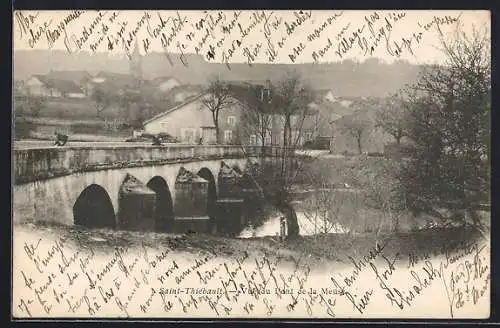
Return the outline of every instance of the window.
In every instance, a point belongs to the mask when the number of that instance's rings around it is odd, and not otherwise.
[[[257,136],[254,134],[250,136],[250,145],[256,145],[257,143]]]
[[[267,145],[271,145],[272,141],[271,135],[266,135],[265,140],[265,144]]]
[[[224,141],[226,144],[230,144],[232,141],[232,132],[234,131],[230,130],[226,130],[225,132],[224,130]]]
[[[260,88],[260,97],[259,97],[261,102],[264,102],[271,103],[272,99],[271,98],[271,91],[269,87],[262,87],[264,88]]]
[[[308,141],[312,140],[312,132],[308,132],[305,134],[305,138],[307,142]]]
[[[227,122],[229,126],[234,126],[235,124],[235,117],[233,116],[228,116]]]

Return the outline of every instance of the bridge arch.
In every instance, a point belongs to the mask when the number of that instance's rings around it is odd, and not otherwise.
[[[16,221],[47,221],[70,225],[74,224],[73,211],[73,206],[84,189],[93,184],[99,185],[105,189],[111,199],[111,203],[117,216],[119,205],[119,190],[122,182],[128,172],[146,184],[152,177],[161,176],[167,182],[174,206],[174,215],[177,216],[176,210],[177,202],[175,184],[178,172],[182,166],[196,174],[201,168],[205,167],[211,171],[214,176],[217,192],[219,196],[218,183],[218,171],[220,167],[221,159],[213,160],[194,160],[189,162],[173,163],[168,163],[160,165],[142,166],[81,172],[31,183],[14,184],[13,217]],[[223,160],[229,165],[238,164],[242,169],[246,168],[246,159],[236,158]],[[116,216],[116,223],[119,224]]]
[[[82,191],[73,205],[73,214],[74,224],[92,228],[116,228],[116,218],[114,208],[110,197],[108,193],[101,185],[95,184],[91,184]]]
[[[215,178],[213,174],[209,168],[204,167],[199,170],[197,174],[209,182],[208,186],[207,205],[207,213],[211,220],[215,220],[215,215],[217,196],[217,186]]]
[[[154,191],[156,194],[156,203],[154,216],[155,222],[155,230],[161,232],[170,230],[173,224],[174,216],[173,202],[172,197],[169,186],[164,178],[160,176],[155,176],[151,178],[147,184],[147,187]]]

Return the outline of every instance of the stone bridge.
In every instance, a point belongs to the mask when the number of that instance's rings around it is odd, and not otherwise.
[[[179,220],[189,222],[188,226],[195,230],[211,230],[206,220],[214,222],[217,204],[226,204],[219,210],[236,213],[229,205],[243,203],[250,195],[263,197],[253,176],[257,165],[256,156],[263,151],[259,146],[253,148],[233,146],[177,145],[160,146],[138,145],[134,146],[106,147],[101,146],[21,149],[14,149],[14,173],[13,214],[14,222],[27,221],[50,221],[66,224],[75,223],[88,226],[118,228],[134,230],[172,230]],[[279,148],[265,148],[265,157],[279,156]]]

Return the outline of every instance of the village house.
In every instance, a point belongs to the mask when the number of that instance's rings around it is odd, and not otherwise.
[[[320,90],[315,92],[315,100],[309,105],[311,114],[308,119],[304,121],[302,132],[304,142],[312,142],[317,146],[322,143],[321,149],[329,142],[329,147],[332,152],[341,152],[345,151],[352,152],[356,147],[352,136],[346,130],[343,118],[352,116],[357,108],[353,104],[360,100],[355,97],[345,97],[335,96],[331,90]],[[380,147],[372,145],[372,134],[374,139],[379,139],[378,131],[367,133],[367,137],[363,139],[363,144],[366,144],[367,150],[376,151],[380,151]]]
[[[202,91],[200,86],[187,85],[185,86],[176,86],[169,92],[176,96],[175,99],[171,99],[174,103],[180,100],[184,101],[168,110],[153,117],[143,122],[144,132],[154,134],[163,133],[167,133],[175,137],[182,142],[189,143],[199,143],[201,139],[204,144],[217,142],[217,138],[214,124],[212,114],[204,103],[205,97],[209,97],[208,93]],[[243,101],[245,97],[254,96],[248,92],[261,91],[262,86],[255,83],[244,82],[224,81],[231,88],[232,98],[229,105],[220,110],[218,122],[219,134],[219,141],[224,144],[243,144],[245,145],[257,143],[257,134],[246,133],[243,114],[244,110]],[[185,94],[186,97],[177,98]]]
[[[338,99],[334,94],[332,90],[328,89],[323,89],[325,90],[317,90],[316,93],[316,99],[318,99],[320,101],[325,101],[334,102],[338,101]]]
[[[138,41],[136,40],[130,61],[129,59],[129,73],[118,73],[105,71],[101,71],[94,75],[89,84],[89,94],[93,94],[94,90],[98,89],[106,93],[117,95],[123,95],[128,92],[132,92],[141,93],[150,89],[143,77],[142,62],[142,57],[139,51]]]
[[[173,77],[167,76],[160,76],[162,77],[157,77],[151,80],[150,81],[150,85],[154,88],[155,88],[157,92],[165,93],[175,87],[182,85],[180,81]]]
[[[34,75],[27,80],[24,86],[27,94],[35,96],[49,97],[54,98],[68,98],[79,99],[87,97],[85,93],[75,82],[68,80],[63,80],[44,75]]]
[[[269,81],[224,81],[231,89],[233,100],[232,104],[220,111],[218,124],[219,130],[219,140],[224,144],[234,144],[258,146],[263,145],[282,145],[284,134],[284,117],[268,106],[271,102],[271,89]],[[199,143],[200,139],[205,143],[215,143],[217,139],[215,135],[215,127],[213,121],[212,114],[202,101],[209,95],[206,93],[200,92],[169,109],[143,122],[144,132],[153,134],[168,133],[184,143]],[[336,113],[338,107],[344,107],[331,93],[325,93],[329,99],[324,100],[325,92],[317,93],[321,99],[310,104],[305,117],[298,115],[291,117],[292,146],[301,147],[307,142],[311,142],[319,138],[328,139],[332,137],[332,122],[338,119],[340,115]],[[252,106],[259,106],[260,110],[257,114],[247,109],[244,104],[249,98],[253,101]],[[184,86],[177,86],[172,89],[182,88]]]
[[[203,137],[204,143],[215,143],[215,136],[213,132],[213,124],[211,114],[204,106],[201,99],[205,94],[201,94],[192,98],[187,101],[165,111],[143,122],[143,128],[145,133],[154,134],[166,133],[174,137],[182,143],[198,143],[199,139]]]
[[[70,70],[51,70],[46,76],[51,79],[58,80],[70,81],[77,85],[88,97],[89,94],[89,86],[92,79],[92,75],[86,71]]]
[[[213,144],[217,142],[215,127],[211,113],[202,101],[209,95],[202,93],[176,106],[149,119],[143,122],[144,132],[154,134],[167,133],[176,138],[182,143],[196,144],[200,142],[204,144]],[[237,142],[237,124],[241,111],[239,102],[235,101],[233,105],[221,111],[219,119],[219,131],[222,143],[227,144],[233,144]]]
[[[271,90],[271,83],[269,80],[261,81],[254,80],[252,81],[225,81],[230,86],[233,96],[239,101],[254,109],[250,110],[242,105],[242,111],[238,113],[228,113],[227,118],[229,124],[232,120],[237,120],[235,129],[237,134],[235,138],[238,144],[255,146],[279,144],[279,137],[280,123],[279,125],[280,116],[273,111],[268,105],[272,101]]]
[[[182,85],[174,86],[170,89],[165,91],[160,91],[156,88],[153,88],[152,92],[154,93],[155,98],[167,103],[175,105],[182,103],[198,95],[203,92],[203,87],[200,85],[192,85],[186,84],[188,85]]]
[[[311,143],[321,140],[329,142],[333,137],[333,123],[342,116],[338,113],[343,113],[343,105],[340,98],[333,95],[332,90],[320,90],[314,92],[314,100],[309,104],[307,109],[295,115],[291,116],[291,145],[299,148]],[[284,117],[276,113],[271,113],[272,119],[265,119],[270,125],[270,135],[267,139],[264,144],[283,145],[284,121]],[[257,136],[257,144],[261,144],[261,138]]]
[[[178,138],[181,142],[192,143],[198,143],[201,137],[202,143],[215,143],[217,140],[212,114],[204,103],[205,97],[209,97],[208,93],[202,92],[189,98],[182,103],[164,112],[159,114],[144,122],[144,131],[148,133],[158,134],[159,133],[167,133]],[[254,134],[245,133],[243,113],[244,107],[241,101],[246,94],[242,93],[239,94],[235,93],[230,101],[230,105],[220,110],[218,124],[220,142],[224,144],[243,144],[245,145],[257,143],[257,136]]]
[[[94,90],[98,89],[107,93],[114,94],[122,95],[126,92],[132,90],[136,90],[142,85],[142,81],[134,76],[135,75],[127,74],[102,71],[98,73],[91,79],[89,87],[91,94]]]
[[[326,119],[322,116],[320,111],[310,108],[304,113],[293,115],[290,117],[291,135],[290,141],[292,147],[301,148],[307,143],[315,140],[320,137],[330,137],[330,125]],[[271,129],[270,131],[271,135],[265,143],[266,144],[270,142],[273,145],[279,145],[283,144],[285,119],[284,116],[277,114],[272,114]]]

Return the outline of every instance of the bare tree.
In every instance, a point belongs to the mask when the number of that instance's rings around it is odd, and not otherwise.
[[[221,143],[221,138],[219,128],[219,119],[220,111],[234,104],[234,99],[231,92],[231,89],[228,84],[220,81],[219,78],[216,78],[211,81],[206,89],[207,96],[203,99],[203,103],[208,110],[212,113],[212,117],[216,133],[217,143]]]
[[[375,127],[381,128],[395,139],[397,144],[400,145],[402,138],[407,134],[406,130],[407,126],[407,116],[405,104],[403,100],[399,95],[394,95],[380,102],[378,106],[376,118],[376,123]]]
[[[299,234],[299,227],[296,213],[291,203],[290,192],[296,177],[303,167],[296,158],[295,151],[298,143],[301,139],[303,125],[305,120],[309,117],[309,105],[312,99],[312,92],[308,85],[304,82],[299,74],[293,72],[287,74],[271,88],[272,97],[271,104],[271,109],[274,114],[275,123],[273,122],[278,128],[282,134],[279,157],[274,159],[270,166],[268,166],[268,174],[261,180],[264,186],[264,191],[268,193],[268,198],[274,202],[276,207],[286,216],[288,224],[288,238],[296,238]]]
[[[279,180],[281,190],[286,191],[291,185],[297,173],[294,169],[295,164],[295,151],[302,137],[304,121],[311,116],[309,105],[314,97],[310,87],[303,81],[301,75],[296,72],[289,72],[283,79],[278,82],[273,90],[273,106],[276,112],[280,116],[282,127],[282,139],[281,164]]]
[[[97,114],[98,117],[103,118],[102,113],[111,103],[111,97],[105,92],[101,89],[99,88],[95,88],[92,93],[91,98],[94,103],[94,104]]]
[[[248,118],[249,129],[260,131],[261,142],[265,142],[266,135],[272,136],[276,132],[280,137],[281,141],[273,151],[280,150],[275,152],[271,158],[262,161],[262,166],[260,170],[260,175],[257,180],[263,190],[266,200],[271,203],[287,218],[288,230],[288,238],[296,238],[299,234],[299,227],[296,213],[291,203],[290,191],[296,177],[302,166],[296,158],[295,149],[300,138],[304,121],[309,115],[309,104],[312,98],[312,92],[297,73],[289,73],[274,85],[268,82],[267,90],[270,95],[269,99],[263,100],[260,92],[253,92],[249,93],[251,99],[247,101],[247,107],[251,108]]]
[[[241,138],[250,138],[250,136],[255,135],[258,140],[255,140],[261,145],[261,155],[264,155],[264,149],[266,145],[266,140],[272,138],[273,117],[270,105],[270,97],[264,97],[263,88],[262,86],[256,86],[246,85],[244,92],[239,92],[237,96],[236,96],[242,105],[242,111],[240,127]],[[237,94],[237,90],[233,90],[233,94]]]
[[[135,90],[129,89],[130,90],[125,90],[123,94],[118,97],[118,103],[121,109],[120,115],[127,125],[132,126],[136,128],[142,126],[142,120],[145,116],[143,112],[147,108],[145,99],[141,93]]]
[[[363,139],[367,133],[371,128],[371,122],[367,119],[359,115],[351,115],[350,117],[346,117],[343,121],[343,130],[355,140],[357,147],[359,155],[362,153],[362,143]]]
[[[328,122],[328,119],[320,110],[316,109],[311,112],[312,122],[312,137],[315,138],[319,136],[319,132],[322,125],[326,122]]]

